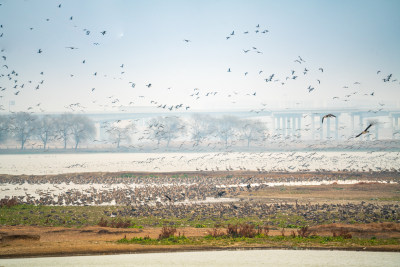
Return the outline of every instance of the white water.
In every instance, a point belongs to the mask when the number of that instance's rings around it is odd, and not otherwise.
[[[244,250],[242,251],[210,251],[188,252],[164,253],[129,254],[115,255],[91,256],[57,257],[14,259],[4,259],[0,260],[1,265],[10,267],[15,266],[94,266],[165,266],[225,266],[229,267],[238,266],[283,266],[287,267],[296,266],[325,266],[329,267],[354,266],[371,267],[380,266],[390,267],[395,266],[399,266],[400,260],[400,253],[382,252],[331,251],[321,250]]]
[[[400,152],[283,152],[261,153],[247,153],[234,152],[230,153],[163,153],[159,154],[151,153],[98,153],[76,154],[30,154],[0,155],[0,174],[52,174],[82,172],[107,172],[130,171],[162,172],[183,171],[193,171],[206,170],[210,171],[235,170],[249,170],[276,171],[280,170],[291,171],[307,170],[312,171],[321,169],[333,171],[346,169],[352,171],[376,171],[396,169],[400,171]]]

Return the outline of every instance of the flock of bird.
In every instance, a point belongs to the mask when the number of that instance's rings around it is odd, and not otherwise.
[[[261,68],[256,74],[267,84],[276,83],[282,86],[289,84],[295,86],[295,82],[302,79],[307,81],[307,77],[313,72],[318,77],[313,79],[305,89],[306,92],[311,93],[315,92],[324,82],[323,78],[326,72],[324,67],[313,68],[307,65],[307,60],[300,55],[293,59],[293,66],[289,67],[286,74],[271,73],[265,74]],[[0,88],[1,92],[0,99],[3,99],[6,92],[10,96],[10,89],[16,99],[23,97],[25,90],[29,90],[28,85],[36,91],[42,89],[46,84],[45,74],[44,71],[36,71],[40,78],[35,80],[32,79],[26,80],[23,73],[16,70],[13,66],[8,64],[9,57],[6,49],[1,49],[1,57],[4,62],[1,67],[0,78],[1,83]],[[140,93],[150,90],[157,85],[150,81],[141,86],[134,80],[128,81],[128,75],[132,75],[126,67],[126,63],[122,63],[113,71],[119,75],[99,74],[101,73],[93,68],[92,77],[102,76],[114,80],[121,80],[125,82],[127,87],[133,89],[139,93],[138,99],[146,99],[148,105],[167,111],[191,111],[191,104],[182,102],[172,103],[166,101],[161,97],[158,99],[148,99],[144,94]],[[193,101],[197,101],[201,99],[222,96],[226,96],[226,99],[238,98],[230,102],[234,103],[243,96],[258,98],[257,90],[253,90],[247,93],[231,92],[223,92],[215,89],[211,89],[206,90],[195,87],[189,95]],[[71,27],[82,31],[82,37],[93,37],[89,42],[94,46],[102,46],[102,38],[106,38],[110,33],[108,29],[94,31],[87,27],[80,26],[75,24],[76,18],[75,14],[67,14],[63,13]],[[122,104],[123,100],[117,96],[112,95],[104,99],[93,99],[92,104],[105,100],[108,104],[98,104],[102,108],[117,108],[122,111],[125,111],[127,107],[134,107],[136,101],[132,99],[126,104]],[[228,43],[233,41],[239,35],[248,37],[253,34],[260,35],[271,36],[270,30],[258,24],[251,30],[247,30],[240,33],[236,30],[229,31],[225,38]],[[78,102],[65,105],[65,111],[80,112],[85,112],[88,108],[85,104]],[[253,53],[261,56],[265,53],[255,46],[250,44],[250,47],[243,48],[238,52],[246,54]],[[384,83],[397,82],[392,73],[381,76],[382,72],[379,69],[376,74],[381,78]],[[41,112],[45,112],[43,103],[36,103],[27,108],[26,112],[35,112],[38,108]],[[0,31],[0,38],[7,39],[7,24],[1,24]],[[332,99],[343,99],[346,103],[353,96],[360,92],[356,91],[342,97],[336,96]],[[65,49],[73,53],[81,48],[74,45],[65,45]],[[231,75],[236,75],[237,72],[234,67],[228,67],[227,72]],[[45,48],[36,48],[36,53],[41,55],[47,52]],[[322,117],[322,124],[325,119],[336,117],[334,114],[327,114]],[[373,124],[369,124],[367,128],[355,137],[368,133],[369,129]],[[97,90],[96,86],[87,88],[90,93],[95,94]],[[195,41],[183,38],[183,42],[189,46]],[[263,107],[258,110],[252,109],[255,112],[259,113],[265,110],[265,104],[262,103]],[[64,6],[61,2],[60,4],[54,6],[54,8],[62,10]],[[375,97],[375,92],[365,93],[366,97]],[[0,106],[0,110],[6,110],[7,104],[3,102]],[[35,32],[37,26],[30,26],[27,31]],[[45,23],[52,23],[52,19],[44,17]],[[88,59],[83,58],[79,64],[87,64]],[[250,75],[250,71],[246,71],[242,74],[246,77]],[[172,87],[167,87],[166,92],[172,92]],[[380,109],[370,111],[375,113],[384,108],[380,106]],[[72,80],[75,76],[75,74],[71,73],[69,75]],[[354,82],[355,87],[361,84],[359,82]],[[343,86],[343,88],[349,88],[349,86]]]

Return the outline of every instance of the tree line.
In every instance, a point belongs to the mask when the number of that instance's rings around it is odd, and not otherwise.
[[[13,114],[0,116],[0,144],[12,140],[18,142],[21,149],[25,147],[28,140],[39,142],[44,149],[48,149],[48,144],[53,143],[62,144],[65,150],[70,143],[76,151],[81,143],[89,142],[109,144],[119,148],[123,146],[128,146],[134,143],[146,142],[158,148],[162,146],[168,148],[173,144],[189,144],[193,147],[201,147],[218,146],[227,148],[240,141],[248,147],[254,142],[265,140],[267,130],[264,121],[249,119],[243,119],[233,116],[214,117],[209,115],[197,114],[184,118],[176,116],[159,116],[148,119],[144,125],[138,125],[129,120],[119,120],[102,123],[100,127],[103,133],[102,140],[95,140],[96,130],[94,122],[86,115],[69,113],[57,115],[47,115],[39,116],[24,112],[13,113]]]
[[[0,142],[3,143],[12,138],[20,144],[20,149],[24,149],[28,140],[38,140],[43,144],[43,149],[47,149],[48,143],[54,141],[62,142],[66,150],[68,142],[73,141],[74,148],[77,149],[81,143],[88,140],[93,137],[96,131],[95,129],[94,122],[84,115],[76,114],[47,115],[39,116],[24,112],[12,113],[14,114],[0,116]]]

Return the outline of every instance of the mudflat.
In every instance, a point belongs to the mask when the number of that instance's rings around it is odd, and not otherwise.
[[[254,248],[299,248],[400,251],[400,195],[399,174],[395,173],[262,173],[256,172],[180,173],[92,173],[46,176],[20,176],[0,175],[1,182],[19,186],[27,181],[31,183],[77,181],[84,183],[94,179],[98,182],[106,184],[119,183],[124,179],[139,179],[146,189],[148,184],[154,184],[156,180],[160,182],[171,182],[171,187],[163,186],[161,195],[170,195],[172,200],[162,199],[158,203],[122,204],[110,206],[83,205],[65,206],[25,203],[21,201],[16,205],[9,207],[5,205],[0,208],[1,229],[0,257],[24,257],[35,256],[101,254],[223,249]],[[174,192],[178,189],[186,194],[186,198],[208,195],[212,196],[224,190],[224,198],[232,200],[227,202],[205,203],[175,203]],[[252,226],[254,231],[266,226],[269,232],[251,237],[228,236],[232,225]],[[311,185],[260,186],[265,181],[285,182],[329,180],[329,184]],[[164,226],[175,228],[174,238],[159,238]],[[204,187],[191,187],[185,191],[185,187],[194,186],[191,182],[210,184]],[[217,184],[242,184],[236,188],[221,187]],[[335,180],[346,181],[357,179],[353,184],[339,184]],[[114,189],[113,193],[123,199],[122,191]],[[147,193],[154,194],[157,190],[150,189]],[[150,198],[145,194],[139,197],[146,199]],[[51,201],[51,195],[47,195],[46,201]],[[192,196],[190,190],[195,191]]]

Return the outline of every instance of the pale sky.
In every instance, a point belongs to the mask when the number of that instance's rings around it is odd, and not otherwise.
[[[11,111],[60,112],[75,110],[87,112],[120,110],[122,105],[128,111],[134,111],[135,107],[167,105],[166,107],[182,105],[173,111],[211,110],[220,109],[228,110],[241,109],[248,110],[266,108],[362,107],[374,109],[381,107],[400,107],[400,44],[400,1],[237,1],[121,1],[90,0],[84,1],[0,0],[0,109],[1,113],[8,112],[10,101],[14,101]],[[382,81],[392,74],[388,82]]]

